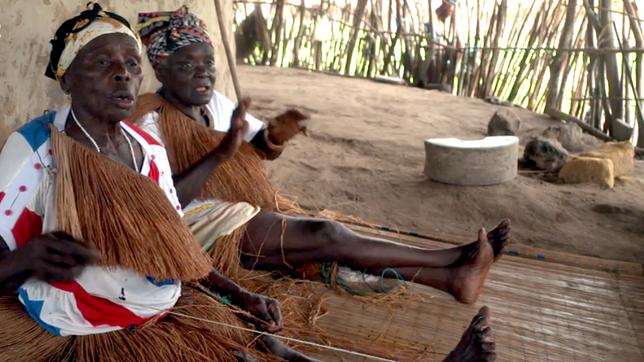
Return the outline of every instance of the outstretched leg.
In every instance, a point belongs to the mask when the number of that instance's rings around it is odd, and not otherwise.
[[[499,257],[508,240],[509,222],[504,221],[489,234],[494,238],[489,243],[485,231],[481,232],[477,241],[448,249],[434,250],[412,247],[385,240],[358,235],[340,223],[326,220],[303,218],[293,218],[273,213],[261,213],[248,224],[246,236],[241,245],[243,255],[242,260],[246,267],[260,269],[271,269],[289,267],[296,267],[313,262],[336,262],[356,270],[365,271],[378,275],[386,268],[394,268],[406,279],[442,290],[451,294],[458,300],[464,303],[472,303],[477,300],[490,267],[494,260]]]
[[[489,325],[489,309],[486,307],[482,307],[472,321],[467,329],[462,336],[458,344],[452,352],[447,357],[443,362],[493,362],[496,358],[496,346],[491,333],[491,328]]]
[[[278,268],[286,266],[295,267],[314,262],[336,262],[360,270],[378,268],[423,267],[430,268],[447,267],[463,260],[477,250],[477,241],[446,249],[427,249],[408,246],[387,240],[359,235],[338,222],[328,220],[290,217],[270,212],[262,212],[249,222],[245,239],[242,244],[242,251],[245,255],[245,265],[261,268]],[[509,222],[505,221],[492,231],[492,242],[499,255],[506,243],[509,230]],[[505,238],[497,242],[497,236]]]

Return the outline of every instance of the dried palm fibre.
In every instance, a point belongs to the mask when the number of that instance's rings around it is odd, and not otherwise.
[[[156,94],[147,94],[139,97],[137,104],[137,112],[131,119],[137,119],[150,111],[159,111],[159,125],[162,135],[170,135],[163,138],[168,154],[171,166],[174,174],[180,173],[210,152],[218,145],[225,134],[199,125],[190,118]],[[265,172],[262,158],[257,154],[257,150],[250,144],[242,143],[240,149],[232,159],[219,166],[216,171],[212,174],[204,187],[200,196],[204,198],[214,197],[221,200],[233,202],[244,201],[271,211],[276,209],[276,191]]]
[[[78,240],[89,240],[100,253],[99,265],[125,267],[160,280],[171,278],[186,281],[199,279],[206,276],[212,268],[210,260],[201,250],[193,238],[189,230],[167,199],[162,190],[149,179],[107,158],[64,135],[56,130],[52,130],[52,146],[57,165],[57,215],[59,229],[68,233]],[[93,172],[87,172],[89,164]]]
[[[221,165],[210,176],[200,195],[201,198],[214,198],[231,202],[246,202],[268,210],[276,210],[293,213],[302,212],[294,203],[281,196],[273,186],[264,169],[263,159],[252,145],[243,143],[234,157]],[[179,173],[189,167],[211,151],[220,143],[226,133],[218,132],[198,124],[157,94],[147,94],[139,97],[137,101],[137,110],[131,119],[139,119],[144,115],[152,111],[159,111],[159,126],[168,155],[173,174]],[[240,260],[240,243],[246,231],[243,227],[217,241],[209,253],[213,260],[214,267],[229,277],[239,280],[241,271]]]

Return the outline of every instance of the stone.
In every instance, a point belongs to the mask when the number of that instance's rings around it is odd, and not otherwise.
[[[543,137],[533,137],[525,146],[522,162],[525,167],[552,172],[557,172],[562,168],[569,158],[569,154],[563,146],[556,140]]]
[[[568,184],[585,183],[595,183],[606,188],[613,188],[615,179],[613,163],[610,159],[606,159],[590,157],[576,157],[565,164],[559,173],[559,177],[563,182]]]
[[[513,111],[509,109],[497,110],[488,123],[488,127],[487,136],[514,136],[517,134],[520,127],[520,119],[518,115]]]
[[[425,174],[432,180],[448,184],[470,186],[478,186],[498,184],[509,181],[516,177],[518,167],[517,163],[518,153],[518,138],[513,136],[499,136],[497,137],[489,137],[479,140],[462,140],[454,138],[426,139],[425,144],[426,155]]]
[[[630,174],[633,170],[635,165],[634,156],[635,158],[635,150],[633,144],[628,141],[623,142],[609,142],[604,144],[597,149],[589,152],[582,153],[580,156],[597,158],[608,159],[612,161],[614,170],[614,176],[618,177]]]
[[[569,152],[575,153],[584,151],[587,147],[584,138],[583,130],[577,125],[573,123],[568,123],[559,125],[549,126],[542,134],[544,137],[556,140]]]

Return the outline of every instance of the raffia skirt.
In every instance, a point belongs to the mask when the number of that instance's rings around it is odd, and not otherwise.
[[[253,349],[255,336],[247,332],[219,324],[242,326],[241,322],[232,310],[209,295],[189,286],[184,286],[182,296],[170,314],[158,320],[136,328],[100,334],[81,336],[55,336],[46,331],[30,318],[15,296],[0,297],[0,361],[76,361],[83,362],[110,361],[236,361],[239,353],[249,353],[263,361],[274,359]]]

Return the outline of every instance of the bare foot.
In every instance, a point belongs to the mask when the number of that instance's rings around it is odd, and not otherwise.
[[[495,343],[491,334],[491,328],[489,325],[489,309],[486,307],[482,307],[469,325],[455,349],[448,355],[444,362],[493,362],[496,358],[495,347]]]
[[[494,257],[494,261],[496,261],[501,257],[504,250],[510,241],[510,234],[511,228],[509,219],[504,219],[492,230],[486,234],[492,248]],[[469,260],[475,256],[478,250],[478,240],[459,246],[458,249],[461,253],[460,257],[453,263],[449,266],[455,266],[460,265],[465,261]]]
[[[510,234],[511,228],[509,219],[504,219],[492,230],[488,232],[487,237],[493,249],[494,261],[497,261],[501,256],[504,249],[510,241]]]
[[[479,296],[490,268],[494,260],[492,245],[487,240],[485,229],[481,228],[479,232],[476,251],[470,258],[457,265],[455,265],[449,268],[452,274],[449,292],[460,302],[467,304],[471,304],[475,303]]]

